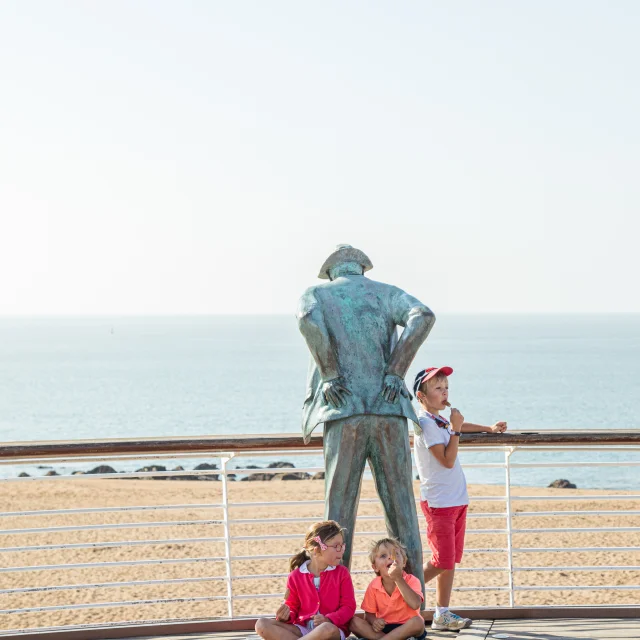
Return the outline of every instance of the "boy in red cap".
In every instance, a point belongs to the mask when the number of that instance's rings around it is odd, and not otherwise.
[[[462,414],[455,408],[451,409],[450,421],[439,414],[448,406],[448,377],[454,372],[451,367],[432,367],[420,371],[415,378],[413,389],[420,406],[418,413],[420,428],[414,439],[414,452],[420,479],[421,507],[427,522],[427,539],[432,552],[432,558],[423,565],[425,584],[436,577],[436,608],[432,623],[432,629],[447,630],[459,630],[470,626],[472,621],[454,614],[449,608],[456,563],[460,563],[463,555],[468,497],[466,479],[458,458],[459,435],[463,432],[477,432],[500,433],[506,430],[507,422],[497,422],[490,427],[465,422]]]

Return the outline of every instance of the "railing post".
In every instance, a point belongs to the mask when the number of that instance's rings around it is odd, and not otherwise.
[[[505,493],[506,515],[507,537],[507,551],[509,595],[509,606],[514,608],[515,604],[514,582],[513,575],[513,555],[512,551],[513,547],[512,530],[512,512],[511,497],[510,474],[510,457],[516,448],[514,447],[505,448]]]
[[[229,521],[228,485],[227,474],[227,463],[234,457],[234,453],[228,453],[220,457],[221,463],[222,495],[224,536],[225,540],[225,556],[226,572],[228,617],[233,619],[233,588],[232,575],[231,552],[231,539]]]

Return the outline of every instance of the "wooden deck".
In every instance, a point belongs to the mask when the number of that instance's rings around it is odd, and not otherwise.
[[[460,632],[427,631],[427,638],[471,640],[489,640],[502,638],[513,640],[627,640],[640,639],[640,611],[637,619],[541,619],[475,620],[473,626]],[[167,636],[147,636],[138,640],[260,640],[256,634],[245,632],[217,632]]]

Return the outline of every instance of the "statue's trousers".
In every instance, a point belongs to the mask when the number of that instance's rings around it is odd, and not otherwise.
[[[345,536],[347,546],[342,563],[350,568],[353,537],[360,494],[361,482],[366,461],[369,461],[376,488],[382,504],[389,535],[397,538],[406,546],[408,553],[408,564],[405,570],[419,578],[424,592],[424,578],[422,568],[422,548],[412,484],[412,463],[408,436],[407,421],[404,417],[394,416],[360,415],[324,423],[325,485],[325,518],[334,520],[347,529]]]

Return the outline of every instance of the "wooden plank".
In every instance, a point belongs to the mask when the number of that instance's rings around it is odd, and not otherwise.
[[[323,445],[322,435],[313,436],[309,444],[305,445],[301,436],[289,434],[249,434],[242,436],[223,435],[187,438],[175,437],[129,439],[22,442],[9,442],[0,445],[0,459],[95,456],[170,453],[211,453],[254,451],[278,451],[296,449],[321,450]],[[460,447],[499,446],[581,445],[615,445],[640,444],[640,430],[619,431],[512,431],[501,434],[464,434],[460,441]]]
[[[257,618],[235,619],[185,620],[138,624],[90,625],[74,628],[45,629],[32,632],[27,631],[14,634],[0,633],[2,640],[17,640],[27,638],[36,638],[40,640],[90,640],[136,638],[152,636],[172,636],[199,633],[218,633],[246,631],[252,634]],[[567,619],[638,619],[638,608],[633,606],[539,606],[534,607],[452,608],[458,614],[477,620],[512,620]],[[423,616],[428,624],[431,620],[432,612],[424,611]]]

